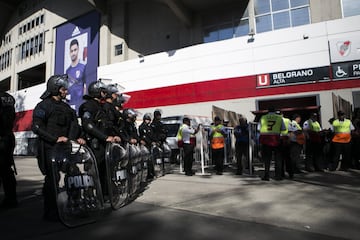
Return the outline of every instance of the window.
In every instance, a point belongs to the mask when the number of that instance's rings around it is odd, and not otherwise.
[[[310,22],[309,0],[254,0],[255,19],[256,27],[256,32],[259,33],[278,29],[291,27],[309,24]]]
[[[10,90],[11,78],[10,77],[3,80],[0,81],[0,91],[6,91]]]
[[[117,44],[119,45],[115,45],[115,56],[118,56],[123,54],[123,44]]]
[[[248,35],[249,31],[249,18],[247,9],[245,12],[238,8],[234,8],[230,10],[225,10],[224,12],[220,12],[212,13],[204,17],[204,22],[208,25],[204,28],[203,43],[229,39],[234,37],[238,37]],[[220,22],[220,24],[216,24]],[[213,20],[216,19],[216,21]]]
[[[291,10],[291,18],[292,26],[298,26],[308,24],[310,21],[309,9],[307,8],[299,8],[297,9]]]
[[[278,29],[291,27],[290,26],[290,20],[289,11],[283,11],[285,12],[281,12],[273,14],[273,19],[274,29]]]
[[[18,61],[20,61],[26,58],[41,52],[45,49],[43,49],[44,43],[44,33],[41,33],[25,41],[18,45]]]
[[[358,0],[342,0],[342,5],[343,17],[348,17],[358,15],[360,15],[360,1]]]

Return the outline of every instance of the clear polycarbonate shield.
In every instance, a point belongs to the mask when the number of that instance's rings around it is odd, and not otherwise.
[[[95,157],[91,150],[88,147],[72,142],[66,143],[59,143],[55,145],[51,154],[52,168],[54,178],[55,188],[57,189],[56,194],[57,205],[60,219],[66,226],[71,227],[82,225],[96,221],[100,216],[103,209],[103,200],[101,187]]]
[[[127,167],[129,160],[129,155],[127,149],[116,143],[108,143],[106,147],[105,157],[106,165],[107,179],[108,189],[111,207],[115,210],[120,208],[126,204],[128,199],[129,193],[129,175],[127,171]]]
[[[171,156],[171,149],[168,143],[164,142],[161,147],[162,151],[163,166],[164,170],[164,174],[171,173],[171,160],[170,162]]]
[[[135,196],[140,187],[140,183],[141,177],[140,178],[141,171],[139,171],[139,167],[140,169],[142,168],[138,165],[141,164],[141,151],[139,146],[133,144],[129,144],[129,166],[128,166],[130,185],[130,193],[131,197]]]
[[[143,145],[140,146],[141,156],[141,167],[142,165],[141,174],[141,183],[145,183],[147,182],[148,172],[148,168],[150,164],[149,162],[150,160],[151,154],[147,147]]]
[[[154,166],[154,171],[155,177],[157,177],[164,176],[165,172],[164,166],[163,155],[163,151],[159,146],[155,145],[153,145],[151,149],[152,158]]]

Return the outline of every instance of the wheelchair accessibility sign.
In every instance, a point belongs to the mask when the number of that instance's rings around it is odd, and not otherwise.
[[[360,61],[353,61],[349,62],[337,63],[334,64],[333,62],[332,67],[333,79],[346,79],[359,78],[360,76]]]

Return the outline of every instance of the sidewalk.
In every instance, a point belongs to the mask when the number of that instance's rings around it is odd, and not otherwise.
[[[294,180],[274,181],[265,182],[260,180],[261,168],[255,168],[254,176],[245,175],[241,176],[234,175],[232,171],[225,171],[224,175],[197,174],[190,177],[179,173],[176,166],[172,174],[168,174],[151,182],[143,193],[134,201],[161,207],[220,217],[245,222],[260,223],[299,231],[316,233],[337,238],[356,239],[360,236],[360,170],[344,172],[308,173],[297,175]],[[43,178],[37,168],[36,159],[27,157],[17,157],[16,162],[18,170],[18,191],[20,204],[28,204],[31,199],[39,198]],[[0,190],[0,199],[3,194]]]

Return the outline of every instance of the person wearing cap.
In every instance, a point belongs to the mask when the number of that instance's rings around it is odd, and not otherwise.
[[[221,123],[221,118],[217,116],[214,119],[214,124],[211,126],[210,131],[211,146],[212,154],[212,160],[215,165],[215,170],[217,175],[222,175],[224,166],[224,155],[225,141],[226,133],[225,128]]]
[[[40,170],[45,177],[43,186],[44,208],[43,218],[46,220],[53,221],[58,220],[59,216],[58,217],[57,205],[55,195],[55,177],[52,168],[51,152],[57,143],[67,142],[71,140],[77,141],[80,144],[86,144],[85,140],[81,137],[82,133],[81,128],[78,123],[76,113],[65,101],[66,96],[69,83],[67,75],[55,75],[50,77],[47,83],[47,89],[41,96],[42,101],[36,105],[33,112],[32,121],[32,131],[38,135],[38,162]]]
[[[181,135],[182,140],[183,144],[184,156],[184,167],[185,175],[190,176],[194,175],[193,174],[192,168],[193,160],[193,155],[195,144],[194,140],[194,135],[198,132],[200,128],[200,124],[198,125],[196,129],[192,128],[190,125],[191,120],[187,117],[183,117],[183,124],[179,131],[181,131],[180,135]]]
[[[311,113],[310,118],[303,123],[303,129],[305,134],[306,140],[306,152],[305,169],[310,172],[314,171],[323,171],[324,166],[323,165],[323,152],[322,129],[320,124],[318,121],[318,113]]]
[[[280,137],[281,131],[286,130],[283,119],[281,115],[277,114],[274,107],[269,107],[267,114],[263,115],[260,119],[258,126],[258,130],[260,131],[260,136],[259,140],[261,145],[262,158],[264,162],[265,166],[264,177],[263,175],[262,180],[266,181],[270,181],[270,166],[273,152],[274,153],[275,163],[275,180],[281,180],[283,179],[282,175],[283,171],[282,157],[280,153]]]
[[[330,168],[330,171],[335,171],[337,168],[340,159],[340,155],[342,155],[341,166],[340,170],[347,171],[350,166],[351,162],[351,132],[355,130],[354,126],[350,120],[345,118],[345,113],[341,110],[337,112],[338,118],[333,121],[331,126],[331,130],[334,134],[332,140],[333,147],[334,153]]]

